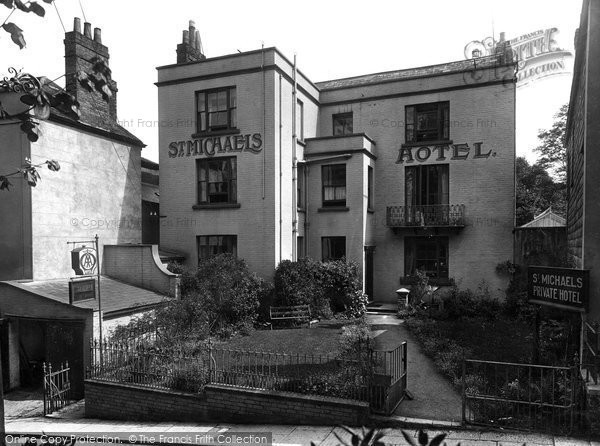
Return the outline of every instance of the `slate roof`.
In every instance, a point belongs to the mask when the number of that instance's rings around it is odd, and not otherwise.
[[[131,285],[105,276],[101,276],[101,288],[102,310],[106,316],[110,316],[110,313],[117,312],[133,311],[137,308],[159,305],[167,299],[167,297],[158,293]],[[40,292],[62,303],[69,303],[69,291],[68,278],[59,279],[45,280],[19,283],[20,285],[34,292]],[[83,308],[98,310],[98,301],[95,299],[76,303],[75,306]]]
[[[317,82],[316,85],[321,91],[357,87],[376,83],[387,82],[440,75],[473,70],[475,66],[479,69],[483,68],[498,67],[502,65],[510,65],[510,63],[501,64],[498,55],[477,58],[475,62],[471,59],[421,67],[377,73],[362,75],[358,76],[327,81]]]
[[[85,121],[85,117],[78,119],[52,106],[51,111],[50,119],[68,125],[90,131],[93,133],[99,133],[107,137],[126,142],[139,147],[147,147],[142,141],[115,121],[111,120],[104,121],[101,126],[95,125]],[[65,90],[55,83],[51,81],[45,84],[45,88],[54,92],[64,91]]]

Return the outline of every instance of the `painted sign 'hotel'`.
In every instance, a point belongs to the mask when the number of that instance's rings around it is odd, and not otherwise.
[[[496,273],[497,264],[513,259],[515,131],[515,66],[505,47],[489,57],[314,83],[275,47],[207,59],[202,53],[198,34],[192,26],[178,47],[178,63],[158,68],[159,121],[191,123],[191,125],[160,125],[160,147],[161,247],[185,253],[189,266],[214,253],[230,252],[246,260],[250,268],[269,278],[280,261],[305,256],[324,260],[345,257],[360,264],[365,292],[379,301],[395,300],[395,292],[417,269],[426,272],[432,282],[441,286],[455,283],[475,290],[484,280],[493,295],[505,288],[505,279]]]

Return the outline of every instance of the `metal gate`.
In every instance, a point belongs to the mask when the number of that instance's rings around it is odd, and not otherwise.
[[[585,404],[585,392],[578,367],[562,367],[475,360],[465,360],[463,364],[462,383],[462,416],[463,424],[480,425],[490,427],[549,432],[558,434],[567,435],[579,429],[582,422],[582,408]]]
[[[52,413],[72,403],[71,394],[70,369],[68,361],[60,364],[59,370],[53,370],[51,363],[43,363],[43,372],[44,376],[43,380],[44,406],[44,416]]]
[[[372,352],[375,365],[375,371],[371,393],[370,403],[372,412],[388,415],[391,415],[403,400],[407,387],[407,342],[403,342],[400,346],[390,351],[376,351]]]

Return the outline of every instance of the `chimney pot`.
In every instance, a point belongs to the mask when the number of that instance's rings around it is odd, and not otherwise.
[[[189,44],[189,31],[187,30],[183,30],[183,44]]]
[[[94,28],[94,41],[101,44],[102,42],[101,29],[99,28]]]
[[[90,39],[92,38],[91,31],[91,23],[87,22],[85,22],[84,25],[84,36],[90,38]]]
[[[195,33],[195,49],[199,51],[201,51],[201,43],[199,30],[196,30]]]
[[[73,31],[77,33],[81,34],[81,19],[75,16],[74,21]]]
[[[195,21],[191,20],[189,22],[189,27],[191,28],[195,28]]]
[[[505,32],[500,32],[500,42],[504,42],[505,40]]]
[[[196,43],[195,45],[196,31],[191,28],[190,27],[189,34],[189,45],[193,48],[195,48]]]

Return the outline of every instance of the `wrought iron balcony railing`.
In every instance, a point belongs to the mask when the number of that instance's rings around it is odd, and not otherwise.
[[[397,228],[438,227],[461,228],[465,226],[464,217],[464,205],[460,204],[451,204],[447,205],[430,205],[408,206],[387,206],[387,226],[391,228]]]

